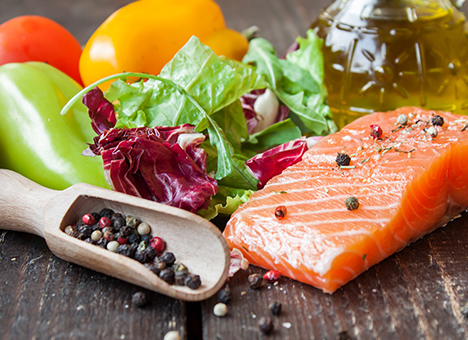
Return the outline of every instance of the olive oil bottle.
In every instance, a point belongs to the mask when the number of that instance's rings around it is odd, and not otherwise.
[[[468,39],[465,27],[465,17],[449,0],[337,0],[321,12],[317,19],[311,26],[324,41],[325,81],[329,93],[328,98],[336,124],[341,127],[361,116],[376,111],[392,110],[402,106],[417,106],[429,109],[450,111],[468,115]]]

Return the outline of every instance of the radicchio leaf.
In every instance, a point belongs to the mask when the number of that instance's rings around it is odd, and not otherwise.
[[[102,91],[97,87],[88,92],[84,95],[82,100],[84,105],[88,108],[88,112],[91,119],[91,123],[94,131],[99,134],[110,128],[114,127],[116,123],[116,118],[114,108],[112,104],[105,98]]]
[[[254,90],[249,93],[244,94],[240,99],[246,120],[249,134],[257,133],[260,118],[258,114],[255,109],[255,104],[258,98],[265,93],[265,88],[260,90]],[[275,119],[274,123],[285,120],[288,117],[290,110],[287,106],[280,103]]]
[[[206,174],[206,155],[203,149],[198,147],[200,143],[204,141],[205,136],[194,132],[194,127],[188,124],[175,127],[171,127],[120,129],[109,129],[94,139],[95,143],[89,147],[96,154],[102,156],[104,170],[114,189],[118,191],[187,210],[193,212],[207,208],[212,195],[216,194],[218,190],[217,182]]]
[[[228,272],[228,277],[233,277],[235,273],[241,269],[243,270],[247,270],[249,266],[249,263],[247,259],[245,259],[242,253],[239,249],[235,248],[234,247],[230,253],[230,259],[231,257],[230,266]]]
[[[306,139],[304,137],[286,143],[273,148],[263,153],[257,155],[245,162],[245,164],[251,173],[260,182],[257,184],[258,190],[264,187],[268,180],[275,176],[280,174],[286,168],[300,161],[303,155],[308,148]]]

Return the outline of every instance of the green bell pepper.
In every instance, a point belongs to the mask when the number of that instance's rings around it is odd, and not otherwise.
[[[62,190],[76,183],[87,183],[103,187],[109,188],[104,176],[101,157],[89,157],[81,155],[96,135],[92,128],[86,107],[80,103],[76,103],[65,117],[60,114],[61,108],[77,93],[81,90],[81,86],[64,73],[45,63],[35,62],[5,64],[0,67],[0,168],[10,169],[48,188]]]

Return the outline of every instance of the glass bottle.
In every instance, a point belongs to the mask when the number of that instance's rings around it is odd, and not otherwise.
[[[328,99],[337,125],[341,127],[361,116],[374,111],[392,110],[398,107],[410,105],[429,109],[451,111],[468,115],[468,37],[465,28],[465,16],[448,0],[336,0],[321,12],[318,18],[311,26],[324,41],[325,80],[329,94]]]

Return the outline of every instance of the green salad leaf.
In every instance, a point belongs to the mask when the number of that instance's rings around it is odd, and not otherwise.
[[[220,186],[218,194],[211,200],[208,209],[203,209],[198,212],[198,214],[208,219],[212,219],[220,214],[227,215],[231,215],[237,208],[241,204],[247,202],[250,198],[253,192],[252,190],[242,190],[235,188]]]
[[[244,57],[243,62],[254,66],[257,72],[265,76],[271,89],[283,104],[289,107],[291,111],[290,118],[305,134],[323,135],[334,132],[337,130],[332,118],[330,109],[326,102],[327,92],[324,85],[323,72],[323,56],[321,50],[323,42],[312,30],[308,30],[306,38],[299,37],[297,41],[299,45],[298,50],[287,54],[286,59],[279,59],[272,44],[263,38],[256,38],[251,40],[248,53]]]

